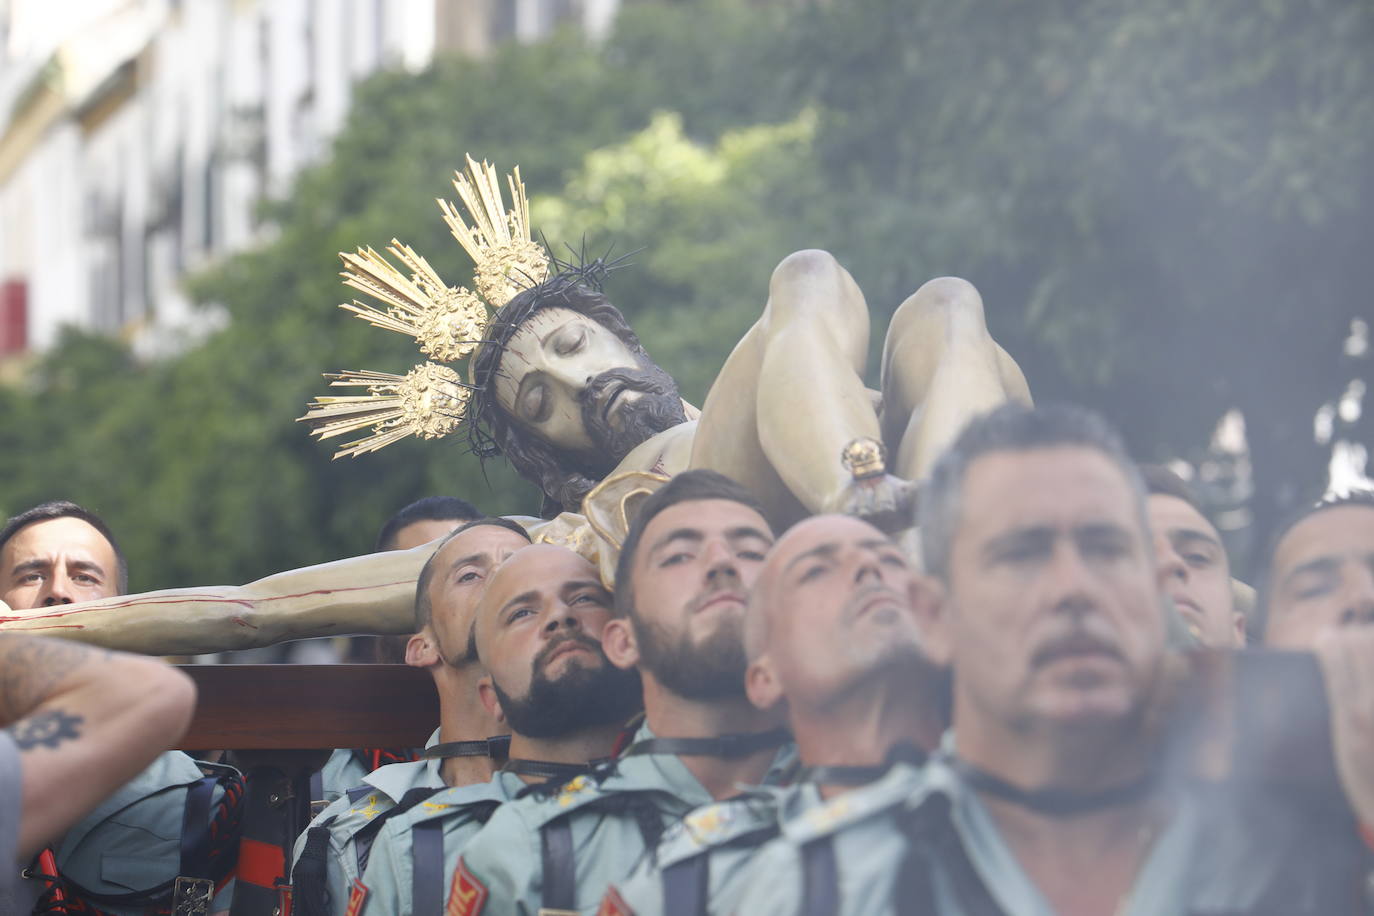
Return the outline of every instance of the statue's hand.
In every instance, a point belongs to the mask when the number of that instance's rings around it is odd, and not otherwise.
[[[889,534],[909,528],[914,524],[913,515],[917,488],[915,484],[890,474],[883,474],[878,476],[851,480],[822,507],[824,512],[854,515],[867,521]]]

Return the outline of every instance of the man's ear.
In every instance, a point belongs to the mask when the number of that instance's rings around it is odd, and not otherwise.
[[[633,625],[627,616],[609,620],[602,629],[601,639],[603,650],[610,661],[618,668],[627,670],[636,667],[640,661],[640,657]]]
[[[1234,630],[1235,646],[1239,648],[1244,648],[1248,645],[1247,619],[1246,615],[1240,611],[1233,611],[1233,624]]]
[[[928,661],[940,667],[951,665],[952,649],[949,627],[950,605],[945,587],[938,579],[928,575],[914,575],[908,590],[921,641],[921,648]]]
[[[481,677],[477,684],[478,697],[487,713],[497,724],[506,724],[506,718],[495,689],[492,677],[488,674]]]
[[[769,657],[765,654],[750,663],[745,673],[745,688],[747,696],[752,705],[761,710],[766,711],[774,709],[784,698],[782,686],[775,673]]]
[[[408,666],[423,668],[430,668],[443,662],[431,627],[427,626],[419,632],[411,636],[406,644],[404,660]]]

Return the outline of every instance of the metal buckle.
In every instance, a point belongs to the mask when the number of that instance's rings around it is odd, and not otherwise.
[[[172,916],[208,916],[214,893],[214,882],[207,878],[191,878],[179,876],[175,880],[172,903]]]

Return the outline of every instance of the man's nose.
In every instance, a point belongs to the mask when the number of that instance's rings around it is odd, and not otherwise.
[[[1172,580],[1188,581],[1188,566],[1178,552],[1166,538],[1159,537],[1155,539],[1155,548],[1157,560],[1158,576],[1161,584],[1166,584]]]
[[[1093,577],[1078,549],[1074,545],[1060,543],[1055,549],[1045,571],[1045,582],[1051,606],[1064,611],[1079,613],[1089,610],[1096,604],[1092,596],[1094,588]]]
[[[544,626],[544,632],[550,636],[561,628],[573,630],[581,627],[581,623],[570,604],[563,601],[557,601],[551,610]]]
[[[1353,574],[1346,577],[1342,598],[1345,608],[1342,615],[1342,624],[1361,625],[1374,624],[1374,568],[1359,564]]]
[[[734,552],[730,548],[723,540],[711,539],[704,546],[703,558],[706,564],[706,573],[708,580],[714,581],[723,578],[738,578],[739,571]]]
[[[874,551],[866,549],[854,549],[851,553],[850,560],[853,570],[855,584],[882,580],[882,567],[879,557]]]
[[[41,605],[46,607],[74,603],[70,580],[63,576],[55,575],[47,579],[39,595]]]

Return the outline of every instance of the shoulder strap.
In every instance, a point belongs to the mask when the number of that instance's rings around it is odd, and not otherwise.
[[[444,818],[436,817],[413,825],[411,831],[412,862],[413,866],[411,912],[417,915],[443,912],[447,877],[444,867]],[[481,824],[485,824],[500,804],[497,800],[483,800],[464,806],[463,811]]]
[[[894,892],[898,913],[914,915],[934,912],[935,903],[931,871],[936,866],[943,868],[949,877],[960,912],[973,916],[1006,916],[971,862],[963,843],[952,826],[949,800],[944,794],[935,794],[899,822],[908,846],[903,868]]]
[[[830,836],[822,836],[806,842],[801,848],[803,880],[801,916],[829,916],[839,912],[840,897],[838,884],[839,878],[835,853]]]
[[[543,874],[541,904],[543,910],[575,911],[576,878],[574,848],[570,819],[566,817],[558,817],[544,824],[540,829],[542,870]]]
[[[337,817],[330,817],[318,825],[307,828],[306,840],[301,853],[292,869],[293,900],[297,916],[327,916],[329,904],[326,882],[326,856],[329,842],[330,828]]]
[[[441,786],[436,788],[426,787],[419,787],[408,790],[396,805],[372,819],[354,834],[353,840],[359,875],[365,871],[370,855],[371,846],[377,834],[387,821],[410,810],[445,788]]]
[[[189,786],[184,806],[180,843],[179,876],[190,878],[210,878],[209,861],[211,841],[210,830],[210,809],[214,790],[221,780],[218,776],[206,776]]]
[[[444,867],[443,821],[438,818],[414,824],[411,831],[411,853],[413,869],[412,882],[412,913],[418,915],[443,913],[445,881]]]
[[[707,916],[707,903],[709,895],[709,853],[704,851],[689,858],[673,863],[662,870],[664,916]]]

